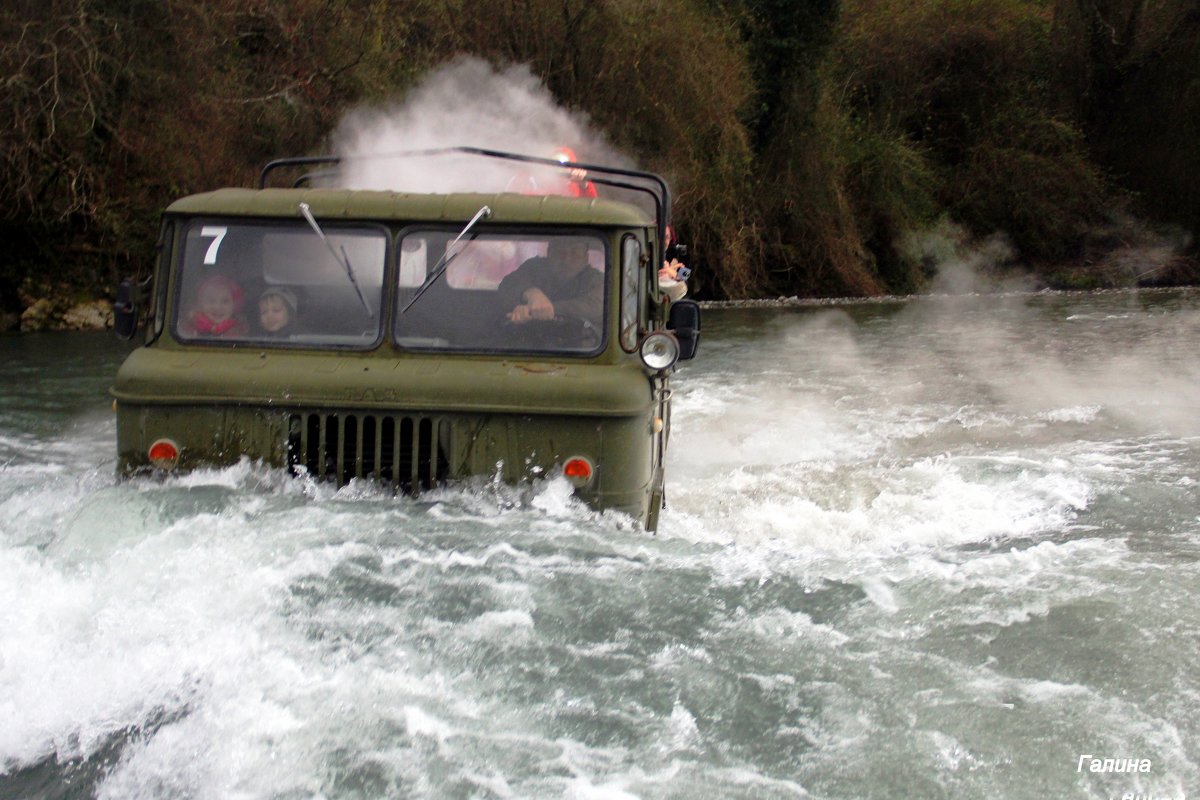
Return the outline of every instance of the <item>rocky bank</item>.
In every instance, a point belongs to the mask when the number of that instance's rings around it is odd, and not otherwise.
[[[63,297],[29,298],[20,314],[0,312],[0,332],[32,332],[62,330],[106,330],[113,328],[113,317],[112,302],[108,300],[94,300],[78,301]]]

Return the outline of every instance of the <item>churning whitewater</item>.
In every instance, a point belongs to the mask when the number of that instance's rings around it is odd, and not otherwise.
[[[1178,292],[940,297],[852,306],[709,310],[699,357],[678,372],[666,500],[657,537],[617,514],[590,512],[556,479],[513,488],[482,480],[409,499],[354,483],[341,491],[250,463],[161,480],[117,481],[108,385],[125,351],[107,337],[57,333],[0,340],[0,797],[68,798],[387,797],[472,798],[1002,798],[1187,797],[1200,791],[1200,489],[1200,293]]]

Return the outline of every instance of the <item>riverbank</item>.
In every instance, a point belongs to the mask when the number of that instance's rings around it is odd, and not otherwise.
[[[251,3],[114,3],[97,0],[49,0],[0,10],[7,115],[0,136],[1,238],[0,309],[21,312],[13,288],[25,282],[66,283],[100,297],[122,278],[154,263],[161,210],[181,196],[225,186],[249,186],[270,158],[374,147],[375,154],[452,144],[546,155],[568,144],[584,163],[634,164],[669,178],[675,200],[671,215],[681,239],[713,262],[699,265],[693,293],[706,297],[861,296],[922,291],[929,278],[924,264],[905,253],[903,233],[950,217],[978,236],[1002,230],[1021,260],[1047,265],[1078,256],[1079,238],[1100,225],[1106,247],[1123,238],[1108,221],[1121,208],[1150,222],[1200,232],[1200,134],[1200,34],[1193,3],[1182,0],[1112,7],[1097,0],[1049,4],[1027,0],[807,3],[663,1],[652,25],[620,4],[573,3],[569,26],[558,3],[432,2],[407,6],[402,26],[384,5]]]
[[[1060,289],[1044,288],[1040,289],[968,292],[959,293],[933,292],[905,295],[887,295],[864,298],[816,298],[782,297],[770,299],[710,300],[698,302],[703,310],[809,308],[898,304],[952,297],[993,297],[998,298],[1048,296],[1074,297],[1115,295],[1133,293],[1141,295],[1156,295],[1172,293],[1190,293],[1200,289],[1200,285],[1189,286],[1134,286],[1119,288],[1095,289]]]
[[[1200,259],[1171,254],[1149,259],[1144,250],[1135,257],[1127,250],[1115,250],[1098,263],[1070,263],[1044,273],[989,269],[978,271],[971,263],[942,266],[926,291],[910,294],[863,297],[819,297],[783,296],[772,298],[714,299],[698,298],[705,308],[745,308],[901,302],[918,298],[942,295],[999,294],[1027,294],[1049,292],[1090,292],[1152,290],[1184,286],[1200,286]],[[35,294],[25,291],[21,293],[22,308],[20,312],[0,313],[0,333],[29,333],[49,331],[111,330],[113,326],[112,300],[104,298],[82,298],[63,286],[58,292],[46,290]]]
[[[65,331],[110,330],[113,326],[112,300],[106,299],[81,299],[74,297],[50,295],[36,298],[23,299],[23,308],[20,313],[0,313],[0,333],[27,333],[47,331]]]

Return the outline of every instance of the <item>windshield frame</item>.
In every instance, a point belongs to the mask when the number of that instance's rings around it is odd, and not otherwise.
[[[522,347],[458,347],[414,344],[411,340],[419,338],[401,336],[400,326],[404,315],[401,311],[408,302],[405,290],[417,287],[400,287],[401,269],[400,259],[406,237],[424,233],[445,234],[448,244],[461,230],[461,225],[436,222],[419,222],[402,226],[396,233],[392,261],[388,264],[392,280],[387,288],[392,294],[390,329],[391,344],[402,352],[445,355],[483,355],[503,357],[532,356],[541,358],[582,360],[595,358],[607,351],[611,343],[610,316],[613,302],[612,275],[615,268],[612,263],[612,231],[603,227],[522,224],[510,225],[481,225],[472,229],[462,241],[470,244],[480,240],[505,241],[578,237],[598,243],[601,249],[604,269],[600,272],[603,288],[603,302],[596,330],[599,336],[598,344],[589,350]],[[451,286],[450,267],[437,277],[434,287],[441,286],[441,291],[463,292],[465,296],[485,290]],[[426,299],[422,296],[407,313],[419,309]]]
[[[175,244],[170,262],[170,288],[168,293],[169,322],[166,326],[175,342],[187,347],[209,347],[295,350],[327,350],[364,352],[377,349],[387,337],[387,312],[392,300],[389,285],[396,238],[392,228],[375,220],[321,219],[321,225],[326,232],[335,236],[347,232],[376,234],[383,243],[382,266],[378,296],[370,312],[377,326],[373,339],[341,342],[294,339],[274,339],[261,335],[201,337],[189,335],[181,329],[188,303],[184,296],[185,288],[194,290],[198,285],[188,275],[198,265],[185,263],[188,256],[187,238],[190,232],[204,227],[257,228],[267,230],[306,231],[313,236],[315,246],[325,250],[303,218],[254,217],[196,214],[171,218],[175,226]],[[247,296],[242,305],[248,315],[251,311],[253,300]],[[260,273],[251,280],[262,284],[265,275],[260,264]],[[343,271],[342,276],[350,284]]]

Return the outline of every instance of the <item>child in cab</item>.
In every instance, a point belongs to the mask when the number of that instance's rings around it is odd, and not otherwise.
[[[186,336],[222,338],[234,338],[246,335],[249,326],[238,316],[243,304],[244,296],[242,288],[233,280],[223,275],[210,275],[201,282],[197,289],[193,309],[182,321],[181,330]]]
[[[265,289],[259,297],[258,305],[259,311],[259,325],[264,333],[273,337],[283,337],[292,334],[297,308],[297,297],[289,288],[276,286]]]

